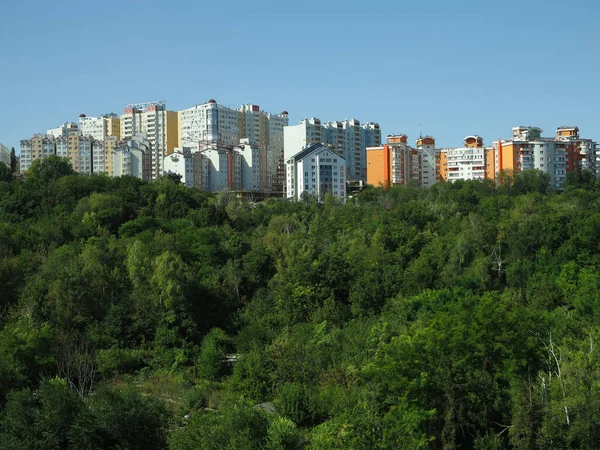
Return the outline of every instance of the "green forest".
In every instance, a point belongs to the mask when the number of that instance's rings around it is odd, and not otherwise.
[[[314,449],[599,449],[600,441],[600,185],[591,173],[570,174],[564,192],[550,191],[546,174],[532,170],[508,177],[499,185],[490,180],[441,182],[428,189],[415,187],[367,188],[341,205],[332,197],[294,201],[271,199],[258,203],[239,200],[231,193],[214,194],[184,187],[175,176],[147,182],[135,178],[76,175],[66,159],[52,157],[34,162],[25,180],[0,163],[0,450],[50,449]]]

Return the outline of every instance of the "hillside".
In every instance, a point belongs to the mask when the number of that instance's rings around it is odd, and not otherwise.
[[[544,174],[526,171],[503,185],[479,181],[440,183],[427,190],[410,187],[365,190],[343,205],[335,202],[269,200],[256,204],[245,203],[226,193],[216,195],[186,188],[170,177],[147,183],[131,177],[79,176],[61,159],[53,157],[34,164],[26,180],[14,179],[0,166],[0,449],[302,449],[473,449],[598,448],[600,391],[600,185],[588,174],[569,177],[565,192],[549,192]]]

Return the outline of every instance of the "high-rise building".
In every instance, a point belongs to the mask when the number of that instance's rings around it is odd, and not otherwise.
[[[20,173],[25,174],[29,169],[33,161],[37,159],[42,159],[55,154],[55,145],[54,138],[51,136],[43,134],[36,134],[30,139],[20,140]]]
[[[278,175],[278,168],[282,161],[283,149],[283,129],[288,123],[288,114],[285,110],[282,114],[272,114],[261,110],[258,105],[250,104],[243,104],[238,110],[217,104],[213,98],[206,103],[179,112],[180,133],[179,138],[181,143],[192,148],[192,152],[201,150],[209,144],[214,143],[225,146],[236,146],[243,138],[260,150],[258,168],[260,179],[260,190],[268,191],[279,185],[281,190],[283,180]]]
[[[104,140],[94,140],[92,146],[93,162],[92,173],[104,173],[111,177],[114,176],[113,163],[113,153],[120,144],[120,142],[116,136],[106,136]]]
[[[411,183],[421,186],[430,187],[435,181],[435,141],[431,137],[419,138],[416,148],[410,147],[407,142],[409,138],[404,134],[387,136],[386,145],[375,147],[366,148],[367,160],[367,183],[372,185],[388,187],[398,185],[404,185]]]
[[[117,177],[124,176],[131,176],[147,180],[152,179],[153,174],[152,145],[142,132],[120,143],[112,153],[113,157],[113,175]]]
[[[174,151],[175,147],[179,146],[178,119],[178,113],[173,111],[167,111],[166,106],[164,102],[146,102],[148,103],[131,104],[126,107],[123,114],[120,118],[120,131],[122,140],[130,139],[138,133],[145,133],[146,137],[151,144],[152,152],[152,174],[151,179],[155,179],[163,173],[162,166],[164,157]]]
[[[191,153],[193,162],[182,162],[178,154],[175,159],[172,154],[165,158],[165,174],[169,168],[170,173],[176,173],[185,178],[186,185],[192,185],[201,189],[216,192],[230,190],[248,192],[265,192],[261,186],[261,174],[260,170],[261,149],[246,139],[242,139],[236,147],[228,146],[208,145],[203,151]],[[188,184],[189,176],[188,170],[193,170],[193,184]]]
[[[562,126],[557,129],[554,137],[542,137],[542,129],[529,126],[519,126],[512,129],[512,139],[494,142],[495,156],[495,170],[496,176],[502,176],[503,171],[518,172],[528,169],[538,169],[550,175],[550,183],[553,188],[562,189],[564,185],[566,174],[580,170],[589,170],[600,176],[597,160],[597,144],[593,140],[579,137],[579,127],[571,126]]]
[[[78,131],[78,125],[73,122],[66,122],[55,128],[47,130],[46,135],[50,136],[55,138],[61,136],[67,136],[72,133]]]
[[[224,145],[236,145],[239,141],[239,128],[240,124],[239,115],[237,111],[227,107],[219,105],[213,98],[206,103],[198,105],[178,112],[179,118],[179,140],[181,145],[190,146],[193,151],[198,149],[201,142],[218,142]]]
[[[346,196],[346,186],[345,177],[346,169],[344,159],[330,148],[320,143],[316,143],[307,147],[286,161],[286,193],[287,197],[299,200],[305,195],[312,195],[323,201],[325,194],[329,193],[345,202]]]
[[[98,117],[88,117],[84,114],[79,115],[79,130],[83,136],[91,136],[94,140],[103,141],[109,136],[114,137],[118,140],[120,139],[120,119],[114,114],[109,114]]]
[[[284,127],[284,155],[286,161],[306,147],[314,143],[320,142],[328,146],[336,153],[344,158],[348,180],[366,180],[367,172],[366,147],[381,146],[381,137],[379,125],[371,122],[361,125],[357,119],[323,123],[317,118],[303,119],[298,125]]]
[[[56,155],[61,157],[68,158],[70,161],[74,170],[79,173],[86,174],[92,173],[92,147],[93,139],[89,136],[82,136],[80,132],[73,132],[66,136],[59,136],[54,140]]]
[[[444,156],[439,160],[444,160],[446,166],[440,169],[440,177],[445,180],[450,181],[454,181],[460,179],[464,180],[494,178],[494,153],[492,147],[486,148],[483,144],[483,139],[477,135],[467,136],[464,140],[464,147],[456,148],[445,148],[438,151]]]

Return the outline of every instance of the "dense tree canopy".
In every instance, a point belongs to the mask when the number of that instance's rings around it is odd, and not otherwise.
[[[173,177],[147,183],[131,177],[79,176],[59,157],[35,162],[24,180],[0,170],[0,449],[126,449],[501,449],[598,448],[600,444],[600,185],[587,173],[570,175],[564,193],[549,190],[547,177],[537,172],[506,175],[501,186],[487,180],[437,184],[431,188],[399,187],[386,190],[367,188],[343,205],[329,198],[322,204],[311,198],[298,202],[271,199],[255,205],[227,193],[213,194],[186,188]]]

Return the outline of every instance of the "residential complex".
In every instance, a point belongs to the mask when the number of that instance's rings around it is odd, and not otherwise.
[[[261,148],[251,143],[249,139],[242,139],[237,146],[220,146],[216,144],[204,144],[202,151],[192,152],[190,148],[184,147],[165,157],[164,162],[165,173],[173,173],[181,176],[181,181],[188,186],[216,192],[228,190],[247,192],[263,192],[261,185],[262,181],[260,164],[261,160]]]
[[[277,171],[283,155],[283,131],[288,122],[288,114],[286,110],[279,114],[272,114],[261,110],[258,105],[250,104],[243,104],[240,108],[235,109],[220,105],[212,98],[207,103],[197,105],[191,108],[179,111],[179,140],[182,145],[189,146],[193,151],[202,151],[209,146],[216,144],[221,147],[228,146],[236,146],[242,139],[246,139],[260,150],[258,167],[260,190],[264,191],[277,190],[277,186],[281,186],[283,182]]]
[[[560,126],[553,137],[542,137],[542,130],[536,127],[526,126],[513,127],[511,139],[495,141],[492,147],[485,147],[482,137],[475,135],[465,137],[463,147],[435,149],[435,139],[428,136],[418,138],[416,148],[408,146],[406,135],[389,136],[386,145],[367,149],[367,183],[377,186],[403,185],[412,182],[422,186],[430,186],[436,181],[449,181],[477,179],[499,179],[507,172],[514,173],[529,169],[538,169],[550,175],[550,183],[553,188],[562,189],[566,178],[566,174],[579,170],[589,170],[600,178],[600,157],[596,142],[579,136],[579,129],[575,126]]]
[[[526,126],[519,126],[512,129],[512,139],[494,142],[496,173],[499,174],[506,170],[518,172],[528,169],[539,169],[549,174],[551,186],[559,189],[563,187],[567,173],[585,169],[593,171],[596,176],[600,176],[600,166],[597,160],[597,143],[589,139],[580,138],[578,126],[562,126],[557,129],[554,137],[542,137],[542,130],[536,127]]]
[[[366,148],[381,145],[381,135],[379,125],[371,122],[362,125],[357,119],[323,123],[317,118],[305,118],[297,125],[284,127],[284,157],[286,162],[293,156],[312,144],[321,143],[329,147],[337,154],[343,157],[346,163],[347,180],[366,180],[367,172]]]
[[[78,173],[104,173],[110,176],[130,175],[155,181],[162,174],[177,173],[186,186],[213,191],[232,190],[256,194],[279,195],[295,198],[310,194],[322,198],[326,191],[341,197],[341,182],[345,183],[349,192],[366,184],[378,186],[412,185],[429,187],[437,182],[476,179],[501,179],[505,174],[536,168],[549,174],[551,187],[562,190],[568,173],[579,170],[590,170],[600,179],[600,153],[594,140],[581,137],[577,126],[559,126],[552,137],[543,137],[541,128],[529,126],[514,127],[510,138],[498,140],[487,146],[479,135],[467,135],[460,147],[436,148],[436,140],[430,136],[420,136],[412,146],[406,134],[389,135],[383,144],[379,125],[373,122],[361,123],[356,119],[328,122],[312,117],[290,126],[288,111],[272,114],[251,103],[243,104],[237,109],[211,101],[178,111],[168,111],[164,101],[128,104],[120,118],[114,113],[93,117],[80,114],[78,123],[68,122],[21,141],[19,170],[25,174],[34,160],[56,155],[68,158]],[[0,161],[10,165],[10,153],[0,145]]]
[[[344,158],[327,146],[320,143],[314,143],[291,157],[286,162],[286,175],[287,187],[286,192],[287,198],[299,200],[306,195],[316,196],[321,202],[327,193],[346,202],[346,168]]]
[[[20,172],[23,173],[27,172],[31,166],[32,162],[37,159],[42,159],[51,155],[55,155],[55,146],[54,137],[44,134],[36,134],[30,139],[20,140]]]
[[[404,134],[388,136],[385,145],[367,148],[367,183],[377,186],[386,186],[405,185],[411,183],[426,187],[432,186],[436,182],[435,157],[435,140],[428,136],[419,139],[415,148],[408,145],[408,137]]]
[[[152,145],[143,133],[139,133],[131,138],[125,140],[117,146],[113,152],[113,173],[115,177],[124,176],[131,176],[147,180],[151,180],[153,176],[152,158],[153,154]]]

